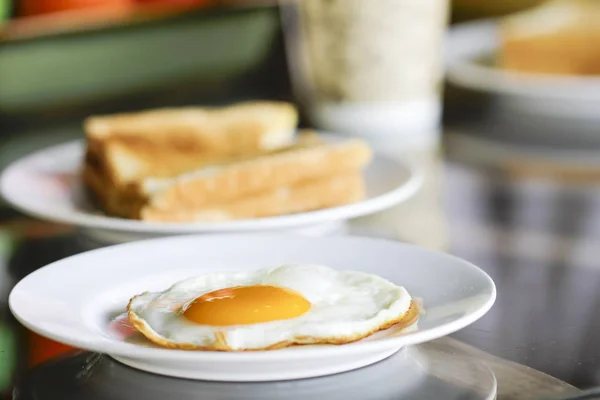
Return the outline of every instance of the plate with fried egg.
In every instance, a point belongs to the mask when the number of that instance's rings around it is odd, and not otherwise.
[[[43,336],[78,348],[107,354],[123,364],[153,373],[192,379],[224,381],[263,381],[296,379],[333,374],[367,366],[387,358],[407,346],[436,339],[461,329],[483,316],[493,305],[496,294],[494,283],[487,274],[472,264],[451,256],[392,241],[347,236],[318,238],[298,235],[261,235],[182,236],[127,243],[84,253],[58,261],[32,273],[16,285],[9,298],[10,310],[25,327]]]

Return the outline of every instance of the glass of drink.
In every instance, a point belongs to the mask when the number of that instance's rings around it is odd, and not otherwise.
[[[282,0],[282,18],[286,40],[289,67],[295,94],[317,129],[373,138],[392,138],[404,143],[419,145],[438,141],[441,112],[441,92],[443,71],[442,48],[449,6],[447,0]]]

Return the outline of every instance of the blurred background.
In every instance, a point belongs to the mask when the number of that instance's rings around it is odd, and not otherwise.
[[[507,268],[517,276],[520,265],[597,267],[596,241],[600,239],[600,218],[597,180],[600,175],[600,83],[600,13],[592,0],[584,0],[576,11],[554,7],[556,12],[519,15],[532,7],[544,7],[545,0],[451,0],[447,7],[443,0],[422,1],[436,8],[430,54],[416,53],[365,67],[399,66],[382,70],[386,79],[371,96],[372,80],[365,86],[337,82],[337,91],[331,91],[326,82],[300,71],[299,25],[310,32],[300,42],[315,45],[307,51],[317,53],[324,36],[311,39],[310,33],[322,28],[315,15],[360,19],[349,11],[313,10],[297,1],[249,0],[0,0],[0,169],[29,151],[82,136],[81,121],[89,115],[168,106],[225,104],[247,99],[279,99],[299,104],[302,115],[301,125],[343,132],[345,115],[356,113],[332,108],[332,104],[363,104],[365,99],[407,102],[407,110],[424,110],[421,119],[402,118],[386,124],[408,136],[429,137],[425,142],[399,140],[397,146],[405,157],[421,160],[430,177],[416,201],[418,208],[393,210],[409,229],[397,233],[402,239],[457,254],[487,264],[501,280]],[[0,304],[4,304],[14,281],[51,260],[45,255],[51,249],[54,260],[73,252],[72,245],[59,238],[73,229],[29,220],[0,202]],[[0,317],[0,391],[8,388],[17,373],[65,349],[18,328],[5,306]],[[600,383],[600,369],[596,359],[574,344],[565,346],[559,354],[581,352],[566,364],[546,353],[522,352],[512,346],[507,357],[584,387]],[[586,315],[544,342],[571,341],[591,346],[590,325],[599,328],[596,279],[577,278],[586,289],[568,287],[590,296],[576,306]],[[406,60],[422,61],[433,56],[432,66],[419,93],[435,93],[441,103],[409,103],[395,88],[421,80],[413,72],[422,68]],[[384,147],[391,134],[378,135],[379,119],[368,113],[354,124]],[[463,337],[495,353],[507,350],[502,341],[487,346],[484,338],[475,334]],[[539,67],[564,59],[583,61],[552,72]],[[402,229],[387,216],[378,221],[389,229]],[[581,15],[583,23],[568,21],[565,15]],[[383,89],[390,80],[396,85],[391,96]],[[527,339],[523,346],[530,349],[541,337]],[[404,80],[392,78],[404,68],[408,71]],[[423,25],[413,15],[416,36]],[[422,49],[424,43],[407,34],[408,39]],[[360,23],[362,38],[372,28]],[[564,24],[564,36],[553,40],[554,30],[560,33]],[[486,319],[482,328],[494,326],[494,320]],[[543,271],[541,280],[558,277]],[[334,33],[336,38],[351,34],[341,30]],[[573,27],[593,27],[582,33]],[[350,50],[338,56],[346,61]],[[542,288],[549,297],[554,288]],[[520,293],[529,291],[525,283]]]
[[[265,98],[292,99],[277,2],[265,0],[0,0],[0,76],[2,80],[0,95],[0,114],[3,136],[85,116],[91,113],[105,113],[138,108],[197,103],[217,103],[238,98]],[[512,12],[540,2],[540,0],[515,0],[499,2],[484,2],[473,0],[455,0],[453,4],[452,21],[460,21]]]

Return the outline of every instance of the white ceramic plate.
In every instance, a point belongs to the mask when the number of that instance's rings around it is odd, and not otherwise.
[[[540,114],[555,117],[585,119],[600,119],[600,115],[597,111],[600,107],[600,78],[569,76],[560,76],[519,73],[502,70],[494,65],[493,59],[500,44],[498,24],[494,19],[485,21],[462,24],[453,28],[447,38],[446,49],[447,77],[450,82],[460,86],[506,97],[508,101],[504,104],[516,113]]]
[[[49,338],[84,349],[105,353],[130,366],[160,374],[197,379],[239,381],[257,381],[290,379],[324,375],[350,370],[371,364],[390,356],[404,346],[428,341],[456,331],[474,322],[487,312],[495,300],[495,287],[490,277],[472,264],[450,256],[391,241],[351,237],[310,238],[298,235],[199,235],[166,238],[124,244],[85,253],[56,262],[33,273],[18,283],[11,293],[8,304],[18,320],[29,329]],[[139,334],[131,336],[119,329],[113,318],[123,313],[130,297],[141,292],[165,289],[178,280],[209,271],[254,269],[289,263],[319,263],[342,269],[360,270],[379,275],[406,287],[413,297],[422,299],[426,312],[419,320],[417,330],[409,333],[393,327],[358,342],[337,346],[331,345],[299,346],[280,350],[238,353],[185,351],[160,348],[151,344]]]
[[[248,231],[301,228],[312,225],[345,220],[381,211],[401,202],[413,195],[422,183],[422,174],[401,163],[377,154],[365,173],[367,192],[367,198],[359,203],[310,212],[265,218],[213,223],[152,223],[104,216],[94,208],[86,197],[79,176],[83,155],[83,142],[72,142],[43,150],[27,156],[8,167],[0,179],[0,192],[8,202],[21,211],[43,219],[70,224],[89,229],[98,229],[113,232],[159,235],[194,233]]]

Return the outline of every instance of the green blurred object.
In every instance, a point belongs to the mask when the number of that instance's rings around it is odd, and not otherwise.
[[[11,383],[16,366],[16,340],[14,332],[0,318],[0,393],[5,392]],[[14,249],[16,242],[16,238],[6,230],[0,229],[0,293],[7,289],[2,287],[6,282],[2,282],[6,277],[6,266],[9,256]]]
[[[14,334],[7,326],[0,322],[0,393],[9,389],[16,364],[16,343]]]
[[[17,239],[10,233],[4,229],[0,229],[0,267],[1,269],[5,262],[9,257],[14,250],[17,242]]]
[[[107,101],[120,96],[143,93],[152,89],[190,82],[197,84],[208,82],[212,84],[231,79],[259,65],[268,54],[279,24],[278,13],[276,7],[259,7],[224,11],[201,11],[164,20],[110,28],[97,31],[81,32],[2,43],[0,54],[0,75],[3,79],[0,94],[0,114],[10,114],[95,101]]]
[[[9,0],[0,0],[0,22],[2,22],[5,20],[7,20],[10,15],[11,9],[11,1]]]

